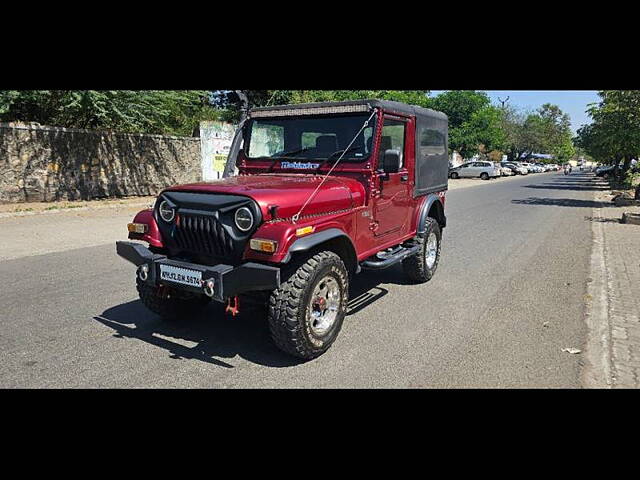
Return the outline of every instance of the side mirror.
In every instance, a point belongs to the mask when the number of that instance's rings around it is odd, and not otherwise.
[[[397,173],[400,168],[400,151],[395,149],[389,149],[385,151],[383,158],[383,163],[382,168],[385,173]]]

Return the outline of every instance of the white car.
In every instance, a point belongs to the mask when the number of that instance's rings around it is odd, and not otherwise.
[[[505,167],[510,168],[514,174],[515,175],[526,175],[528,174],[528,170],[519,164],[512,162],[502,162],[502,166]]]
[[[506,166],[502,166],[500,167],[499,167],[501,171],[501,175],[504,176],[511,176],[516,175],[516,172],[515,172],[510,168]]]
[[[450,169],[449,175],[451,179],[464,178],[480,178],[484,180],[488,180],[491,178],[497,178],[501,175],[500,170],[493,162],[485,161],[477,161],[473,162],[468,162],[454,168]]]

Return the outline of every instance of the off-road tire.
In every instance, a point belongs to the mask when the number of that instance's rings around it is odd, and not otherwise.
[[[349,285],[349,275],[344,263],[336,253],[329,251],[321,251],[294,263],[284,274],[283,283],[270,295],[267,315],[270,332],[274,342],[279,349],[293,356],[307,360],[315,358],[326,352],[334,342],[342,326],[347,308]],[[307,319],[310,302],[315,286],[328,275],[337,281],[341,294],[341,299],[336,319],[330,329],[320,337],[313,333]]]
[[[452,174],[451,172],[450,178],[454,179],[458,179],[459,178],[459,174],[457,172],[453,172]]]
[[[489,176],[486,172],[482,172],[484,173],[481,173],[480,178],[483,180],[489,180]]]
[[[418,252],[408,257],[401,262],[405,273],[413,282],[420,283],[424,283],[430,280],[435,273],[439,262],[441,246],[441,240],[442,236],[440,227],[438,222],[429,216],[426,220],[425,230],[424,234],[418,234],[413,241],[421,247]],[[426,260],[426,255],[427,239],[431,233],[435,233],[437,240],[437,252],[435,262],[431,268],[428,267]]]
[[[137,289],[142,303],[150,310],[158,315],[164,320],[176,320],[190,317],[197,314],[201,311],[210,303],[210,299],[204,295],[187,294],[173,290],[167,290],[163,292],[160,287],[152,286],[144,282],[137,278]]]

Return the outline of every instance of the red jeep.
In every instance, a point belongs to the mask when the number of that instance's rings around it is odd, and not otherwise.
[[[227,303],[227,311],[237,313],[239,295],[261,298],[268,306],[268,323],[275,344],[285,352],[308,360],[324,353],[336,339],[346,313],[350,278],[364,269],[383,269],[400,262],[412,282],[430,281],[438,266],[442,230],[446,224],[444,205],[448,179],[447,118],[443,113],[390,101],[364,100],[268,107],[252,109],[237,130],[229,155],[240,174],[214,182],[183,185],[165,189],[158,197],[154,208],[140,212],[129,226],[129,238],[149,243],[117,242],[117,253],[137,266],[137,288],[143,304],[164,318],[181,317],[204,307],[211,299]]]

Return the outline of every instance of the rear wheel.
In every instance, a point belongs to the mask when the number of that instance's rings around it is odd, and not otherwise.
[[[439,224],[435,219],[428,216],[424,234],[419,234],[413,239],[420,247],[417,253],[403,260],[402,264],[405,274],[413,281],[417,283],[423,283],[429,281],[435,273],[439,262],[441,246],[441,230]]]
[[[459,178],[459,174],[457,172],[453,172],[452,174],[451,172],[451,178],[453,179],[457,179]]]
[[[201,311],[210,303],[210,299],[204,295],[191,294],[186,292],[175,290],[165,286],[152,286],[144,282],[137,278],[137,288],[141,301],[148,309],[157,314],[163,319],[168,320],[176,320],[195,315]]]
[[[489,175],[485,172],[483,172],[482,174],[481,172],[480,178],[483,180],[487,180],[489,179]]]
[[[308,360],[319,356],[328,350],[335,340],[341,328],[346,313],[348,298],[348,272],[342,260],[336,253],[329,251],[322,251],[294,265],[287,278],[271,295],[269,299],[268,318],[269,326],[274,343],[282,350],[291,355]]]

